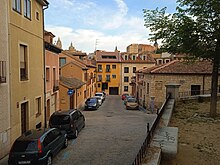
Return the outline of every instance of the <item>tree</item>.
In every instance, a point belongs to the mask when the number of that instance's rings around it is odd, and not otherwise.
[[[145,27],[150,28],[152,33],[150,39],[153,41],[157,40],[161,40],[162,44],[162,48],[172,53],[185,53],[192,57],[207,59],[212,60],[213,64],[212,75],[211,91],[210,114],[211,118],[216,116],[217,99],[218,77],[218,73],[220,62],[220,0],[177,0],[178,5],[176,9],[176,13],[170,14],[166,13],[166,8],[151,10],[143,9],[144,15]]]

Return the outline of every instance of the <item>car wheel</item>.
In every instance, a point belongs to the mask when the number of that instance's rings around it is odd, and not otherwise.
[[[68,139],[66,137],[65,139],[63,148],[67,148],[68,144]]]
[[[78,130],[76,128],[74,137],[77,138],[78,136]]]
[[[47,158],[47,160],[46,164],[48,165],[52,165],[52,156],[50,154]]]

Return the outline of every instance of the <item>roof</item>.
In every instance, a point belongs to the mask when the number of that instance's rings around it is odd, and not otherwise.
[[[113,52],[109,52],[97,50],[96,53],[96,61],[99,62],[118,62],[122,61],[120,59],[120,52],[117,51]]]
[[[212,65],[211,61],[194,61],[196,62],[184,61],[175,60],[165,64],[152,67],[148,68],[142,70],[142,73],[161,74],[211,74],[212,72]]]
[[[74,89],[78,89],[85,84],[86,84],[86,83],[76,78],[72,78],[60,76],[60,84],[68,88]]]

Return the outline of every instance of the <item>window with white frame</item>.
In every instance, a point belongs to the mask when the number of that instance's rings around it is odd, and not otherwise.
[[[41,97],[37,97],[39,98],[36,98],[36,116],[39,116],[41,113]]]
[[[27,50],[27,46],[20,44],[20,80],[23,81],[27,80],[28,78],[28,65]]]
[[[6,83],[6,61],[0,61],[0,83]]]
[[[127,92],[128,90],[128,86],[124,86],[124,92]]]
[[[30,19],[31,19],[31,1],[29,0],[24,0],[24,16]]]
[[[21,13],[21,0],[13,0],[12,2],[12,6],[13,10],[17,11],[17,12]]]

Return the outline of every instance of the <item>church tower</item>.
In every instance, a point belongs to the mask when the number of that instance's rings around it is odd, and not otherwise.
[[[61,49],[62,49],[62,43],[60,39],[60,37],[58,37],[58,39],[56,43],[56,46]]]

